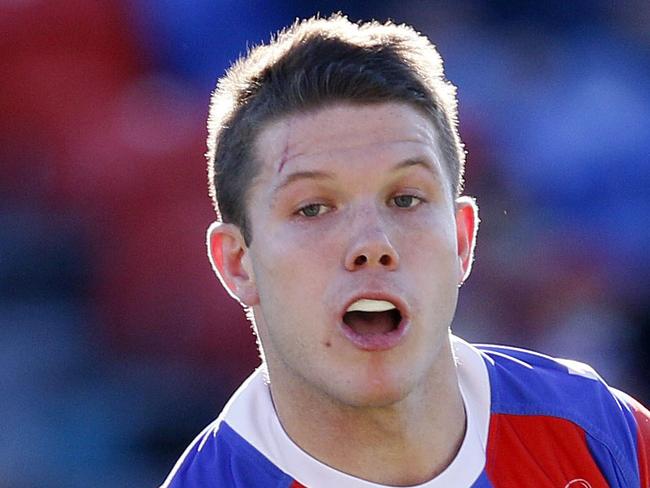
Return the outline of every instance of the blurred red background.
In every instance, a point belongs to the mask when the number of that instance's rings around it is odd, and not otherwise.
[[[262,40],[297,17],[340,9],[336,2],[223,2],[69,1],[62,4],[35,0],[0,2],[0,52],[5,70],[0,83],[0,335],[0,369],[4,392],[0,415],[6,427],[0,435],[0,486],[150,486],[160,483],[186,444],[218,412],[232,390],[259,363],[253,336],[240,308],[223,290],[210,269],[205,250],[205,229],[215,217],[207,193],[204,138],[209,95],[216,79],[247,45]],[[368,7],[357,1],[344,6],[353,19],[390,17],[412,23],[440,46],[450,79],[459,86],[462,135],[468,147],[467,193],[477,196],[483,219],[474,274],[463,289],[454,331],[470,340],[514,344],[590,362],[612,383],[648,403],[648,299],[647,215],[650,205],[648,125],[650,121],[650,7],[641,1],[615,7],[605,2],[490,2],[442,2],[430,4],[383,1]]]

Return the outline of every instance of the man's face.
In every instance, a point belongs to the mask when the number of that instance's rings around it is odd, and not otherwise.
[[[395,402],[424,386],[442,359],[456,305],[458,286],[470,264],[475,221],[474,208],[469,200],[454,202],[433,126],[421,112],[405,104],[389,103],[370,105],[338,104],[275,121],[261,130],[255,149],[261,168],[249,191],[248,209],[253,237],[250,247],[243,250],[242,258],[250,269],[249,278],[257,297],[253,305],[257,326],[272,380],[323,395],[348,405],[380,406]]]

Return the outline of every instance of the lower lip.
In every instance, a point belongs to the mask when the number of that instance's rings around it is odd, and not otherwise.
[[[340,324],[340,329],[345,337],[356,347],[365,351],[380,351],[392,349],[400,343],[410,328],[410,322],[403,317],[397,328],[387,333],[379,334],[359,334],[342,321]]]

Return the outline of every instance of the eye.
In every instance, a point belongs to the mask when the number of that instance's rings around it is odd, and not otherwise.
[[[406,195],[398,195],[392,198],[391,200],[394,206],[401,208],[410,208],[415,206],[421,203],[422,201],[421,199],[413,195],[404,194]]]
[[[323,204],[317,203],[309,204],[300,208],[297,212],[300,215],[311,218],[316,217],[325,213],[329,211],[329,207]]]

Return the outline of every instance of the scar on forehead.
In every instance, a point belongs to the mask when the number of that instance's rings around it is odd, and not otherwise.
[[[280,160],[277,173],[280,173],[288,160],[291,159],[289,155],[289,149],[292,130],[292,118],[288,117],[283,123],[285,131],[285,137],[284,146]]]
[[[285,165],[289,158],[289,143],[288,138],[287,136],[282,154],[280,161],[280,163],[278,169],[278,173],[280,173]]]

